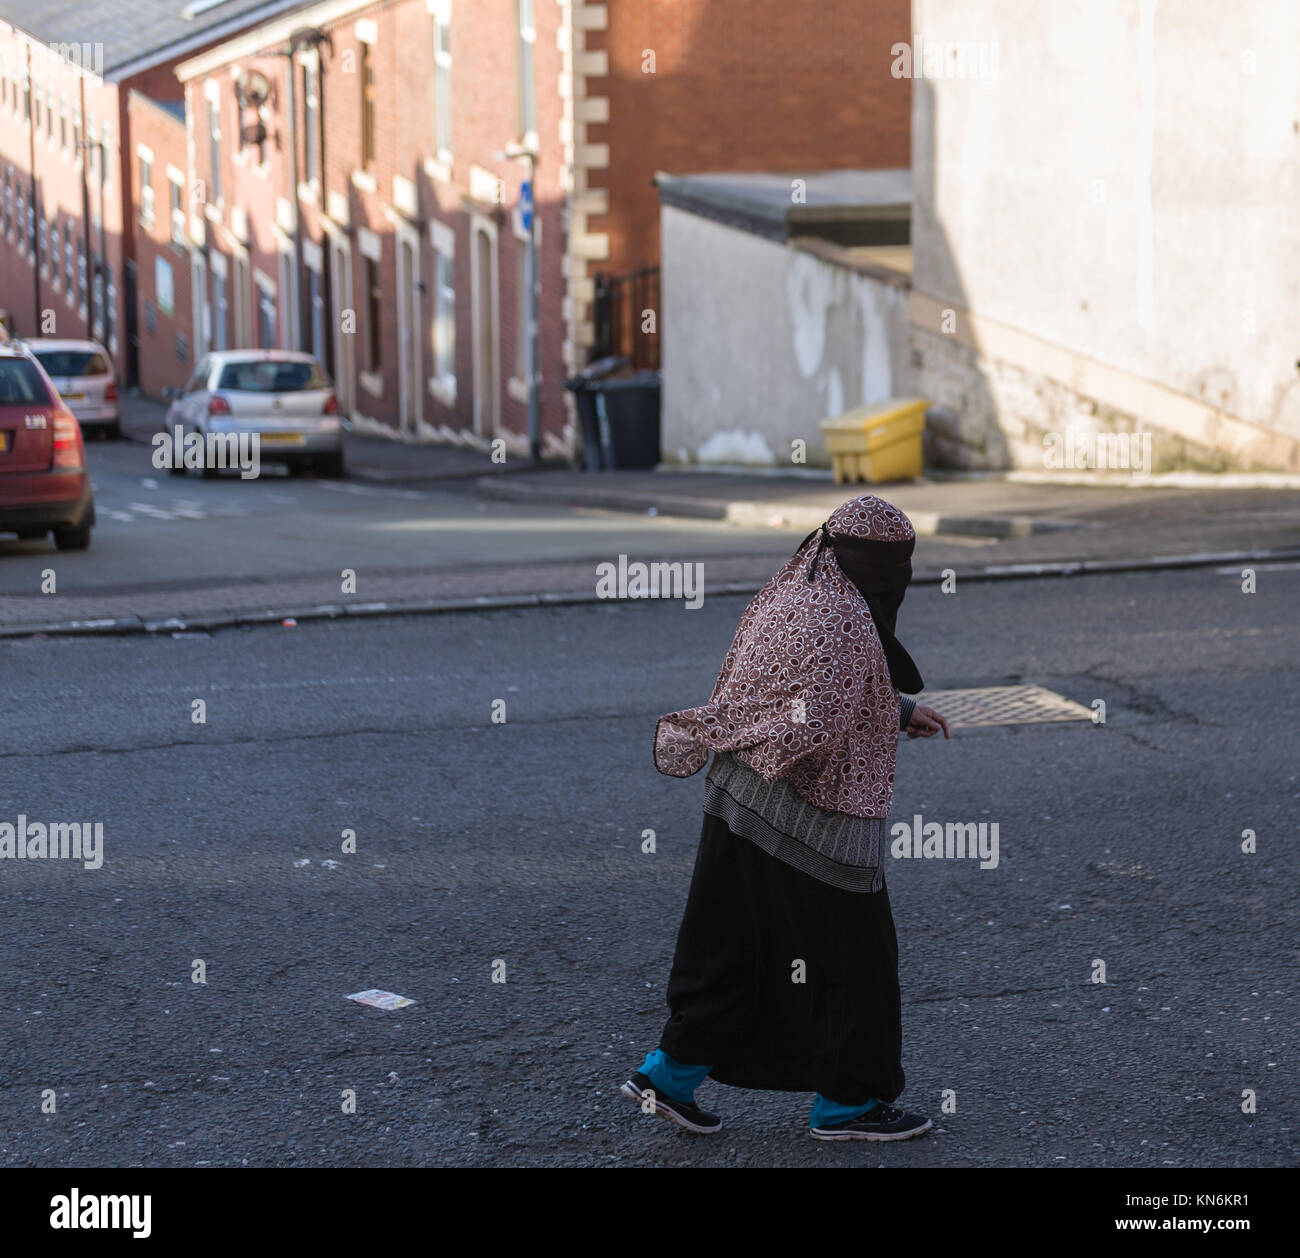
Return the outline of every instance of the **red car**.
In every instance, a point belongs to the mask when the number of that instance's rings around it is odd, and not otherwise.
[[[96,518],[80,426],[37,361],[21,345],[0,343],[0,532],[16,532],[20,539],[39,539],[51,531],[58,550],[85,550]]]

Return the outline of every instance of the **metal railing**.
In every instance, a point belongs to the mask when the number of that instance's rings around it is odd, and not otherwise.
[[[593,360],[616,354],[627,357],[635,368],[660,369],[659,319],[660,315],[660,267],[646,267],[616,278],[599,271],[595,276]]]

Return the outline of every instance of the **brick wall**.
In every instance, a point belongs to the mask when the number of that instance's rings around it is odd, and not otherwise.
[[[910,0],[822,0],[813,10],[781,0],[748,0],[743,4],[724,4],[709,0],[639,0],[634,4],[606,4],[607,27],[587,32],[586,48],[606,52],[608,75],[587,79],[587,94],[608,98],[608,123],[587,126],[588,143],[610,145],[610,167],[592,183],[608,189],[609,214],[591,218],[589,230],[609,234],[608,271],[617,274],[657,262],[659,254],[659,206],[652,180],[657,171],[682,174],[710,171],[789,171],[792,175],[833,168],[904,168],[910,165],[911,81],[890,76],[891,45],[910,40]]]
[[[516,212],[526,164],[496,156],[519,137],[515,53],[517,28],[513,4],[486,6],[455,0],[450,5],[452,103],[450,161],[440,159],[435,131],[434,17],[426,0],[392,0],[319,21],[330,40],[319,52],[323,153],[321,181],[300,199],[304,247],[329,254],[332,239],[350,246],[353,327],[349,343],[356,365],[354,416],[406,433],[465,439],[475,433],[474,282],[475,224],[495,234],[495,296],[498,334],[495,386],[500,416],[480,415],[477,436],[505,435],[519,445],[526,431],[526,391],[515,367],[519,358]],[[225,248],[233,206],[247,210],[254,266],[275,233],[264,230],[293,197],[285,57],[265,54],[286,44],[283,24],[269,23],[251,35],[181,69],[188,88],[196,179],[210,181],[205,84],[217,82],[225,136],[235,134],[233,68],[265,72],[276,86],[267,104],[267,161],[254,180],[224,144],[221,222],[208,222],[208,248]],[[564,441],[564,183],[559,142],[560,7],[544,0],[538,4],[535,68],[540,156],[535,197],[541,244],[541,340],[543,429],[552,443]],[[454,242],[455,392],[431,386],[437,270],[433,237]],[[364,251],[379,249],[379,370],[365,372],[369,327]],[[400,308],[404,300],[412,313],[418,369],[410,374],[417,405],[403,407],[399,368]],[[376,153],[368,165],[362,157],[362,94],[363,44],[373,64]],[[403,240],[413,249],[418,291],[398,289],[398,254]],[[299,157],[305,168],[301,77],[297,78]],[[331,337],[335,320],[346,313],[339,294],[332,294]],[[314,11],[296,13],[295,26],[314,24]]]
[[[106,127],[109,148],[107,202],[103,216],[104,243],[116,298],[110,350],[120,377],[125,367],[125,337],[122,324],[123,252],[120,190],[118,89],[49,54],[46,48],[5,24],[0,24],[0,261],[0,307],[9,312],[16,334],[79,337],[90,335],[89,317],[93,291],[94,258],[87,259],[86,248],[98,256],[101,247],[99,154],[82,148],[90,121],[95,138],[101,138]],[[30,64],[34,101],[30,127],[23,87],[24,73]],[[38,211],[34,236],[17,214],[20,197],[25,221],[34,196]],[[72,284],[68,286],[68,239],[71,243]],[[59,256],[56,268],[52,245],[57,231]]]
[[[128,99],[129,133],[133,141],[134,159],[130,163],[130,202],[135,214],[133,233],[136,268],[136,326],[139,349],[139,386],[144,393],[158,398],[166,386],[181,387],[194,367],[193,314],[189,252],[186,240],[174,241],[171,208],[172,175],[180,175],[182,206],[186,205],[186,151],[185,122],[153,100],[133,90]],[[152,155],[150,166],[153,211],[151,219],[144,214],[142,146]],[[170,290],[158,281],[170,277]]]

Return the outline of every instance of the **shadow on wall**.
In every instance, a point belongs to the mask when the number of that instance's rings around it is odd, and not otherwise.
[[[919,77],[912,82],[913,118],[913,202],[911,236],[913,252],[913,292],[945,299],[937,321],[911,324],[910,366],[917,393],[934,403],[926,418],[925,459],[928,466],[965,469],[994,469],[1012,466],[1012,453],[979,352],[955,336],[960,313],[970,309],[970,302],[946,234],[935,214],[935,158],[939,124],[937,99],[929,81]]]

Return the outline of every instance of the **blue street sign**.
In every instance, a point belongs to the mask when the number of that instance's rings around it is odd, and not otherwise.
[[[522,228],[527,232],[532,231],[534,209],[533,194],[531,181],[524,181],[521,186],[520,197],[520,211]]]

